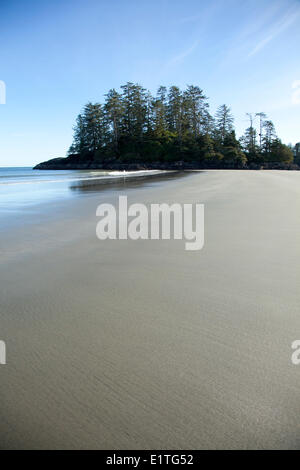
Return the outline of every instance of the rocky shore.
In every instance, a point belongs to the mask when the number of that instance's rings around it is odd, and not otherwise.
[[[277,162],[264,163],[263,165],[253,164],[247,166],[239,167],[233,166],[229,164],[226,165],[222,164],[217,165],[212,162],[183,161],[165,162],[145,162],[139,161],[128,163],[122,162],[115,159],[104,161],[99,161],[91,159],[81,159],[76,155],[72,155],[64,158],[55,158],[41,163],[35,166],[34,169],[41,170],[84,170],[91,169],[124,171],[151,170],[179,170],[220,169],[243,169],[247,170],[251,169],[255,170],[266,169],[291,170],[299,170],[300,168],[298,164],[288,164]]]

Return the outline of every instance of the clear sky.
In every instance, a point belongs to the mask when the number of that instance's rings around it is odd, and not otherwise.
[[[0,101],[4,82],[6,86],[6,104],[0,104],[0,166],[14,166],[31,165],[50,158],[65,155],[72,139],[72,129],[76,116],[87,101],[101,101],[109,88],[116,88],[128,81],[138,82],[155,93],[159,85],[177,85],[181,87],[191,84],[200,86],[209,98],[212,114],[219,105],[225,103],[232,107],[238,136],[242,134],[247,125],[245,112],[265,112],[274,123],[278,134],[286,144],[300,141],[300,0],[76,0],[0,0]]]

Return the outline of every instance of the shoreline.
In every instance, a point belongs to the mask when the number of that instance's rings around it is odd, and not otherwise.
[[[71,157],[57,158],[44,162],[42,162],[32,168],[35,170],[92,170],[115,171],[141,171],[154,170],[169,171],[210,170],[284,170],[300,171],[299,165],[292,163],[287,164],[278,162],[266,163],[259,165],[242,166],[242,167],[237,166],[207,165],[196,162],[190,162],[178,161],[170,163],[153,162],[153,163],[138,162],[134,163],[123,163],[119,162],[99,163],[93,161],[89,161],[77,163],[75,159],[68,160]]]

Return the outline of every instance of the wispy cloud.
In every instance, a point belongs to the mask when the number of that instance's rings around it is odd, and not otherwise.
[[[229,1],[236,1],[234,0],[215,0],[209,4],[201,6],[201,12],[193,15],[177,19],[173,23],[176,28],[177,34],[180,27],[185,25],[190,24],[191,37],[198,37],[198,39],[196,40],[183,50],[173,57],[170,58],[165,64],[164,71],[165,71],[172,67],[181,63],[197,49],[201,42],[204,42],[208,29],[210,35],[210,29],[211,21],[215,19],[223,9],[226,4],[227,6]]]
[[[292,85],[292,88],[295,90],[292,95],[292,104],[295,105],[299,105],[300,103],[300,80],[295,80]]]
[[[300,15],[300,9],[298,6],[291,9],[286,15],[273,26],[270,29],[267,35],[257,43],[255,47],[252,49],[248,55],[248,58],[252,57],[260,51],[269,43],[290,26]]]
[[[169,60],[166,64],[166,68],[168,68],[183,62],[185,58],[192,54],[197,48],[200,42],[200,40],[196,40],[193,44],[180,53]]]
[[[240,30],[239,29],[238,40],[243,42],[253,37],[253,35],[258,34],[260,31],[264,31],[266,29],[267,25],[271,23],[276,15],[282,15],[282,9],[285,7],[282,0],[273,0],[267,7],[263,8],[258,4],[254,4],[253,13],[255,20],[247,18],[246,22],[241,21]]]
[[[223,56],[220,60],[219,64],[219,68],[228,67],[229,64],[248,61],[261,51],[273,40],[296,21],[300,16],[300,4],[299,0],[274,0],[265,7],[261,6],[257,1],[250,0],[250,4],[253,1],[253,8],[251,8],[248,16],[242,15],[240,23],[233,32],[232,37],[224,47]]]
[[[233,0],[214,0],[214,2],[207,2],[201,6],[201,12],[199,13],[186,16],[180,18],[176,18],[172,23],[177,26],[187,24],[200,23],[201,26],[205,25],[222,9],[225,4],[228,6],[228,2]]]

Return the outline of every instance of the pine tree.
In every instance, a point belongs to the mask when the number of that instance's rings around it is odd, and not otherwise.
[[[185,121],[188,132],[192,133],[194,138],[198,137],[203,130],[203,126],[206,124],[208,115],[208,104],[206,101],[206,97],[201,89],[197,86],[189,85],[183,95],[184,102],[185,106],[185,113],[186,117]]]
[[[76,120],[76,124],[73,129],[74,131],[73,142],[68,151],[68,154],[82,154],[86,151],[87,151],[89,147],[87,134],[86,129],[86,128],[82,114],[79,114]]]
[[[178,87],[173,86],[169,88],[168,98],[167,117],[168,127],[171,132],[175,132],[179,138],[180,144],[182,140],[182,103],[183,99],[182,97],[182,93]]]
[[[160,137],[164,136],[168,128],[167,119],[167,88],[162,86],[158,89],[156,97],[153,101],[153,122],[154,132],[156,137]]]
[[[89,102],[84,108],[83,116],[85,129],[86,129],[86,136],[88,144],[88,150],[93,153],[102,148],[107,143],[108,133],[108,124],[106,120],[102,105],[98,103],[93,104]]]
[[[106,117],[111,135],[111,139],[114,144],[114,148],[118,153],[118,146],[121,133],[122,129],[122,120],[124,109],[121,96],[115,89],[111,89],[106,95],[106,102],[105,100],[104,110],[106,114]]]
[[[121,86],[123,91],[122,96],[124,110],[122,132],[130,137],[134,137],[138,139],[142,139],[145,126],[145,120],[147,111],[147,107],[146,90],[138,84],[134,84],[131,82],[129,82],[125,85]]]
[[[243,135],[240,140],[243,148],[246,153],[252,154],[256,153],[258,149],[256,142],[256,129],[253,127],[248,127]]]
[[[263,126],[264,134],[262,138],[262,149],[266,155],[271,153],[272,145],[273,142],[276,138],[276,134],[274,125],[272,121],[268,120],[264,122]]]
[[[233,125],[234,119],[231,113],[231,111],[229,107],[224,104],[218,107],[216,114],[215,123],[217,136],[221,141],[223,144],[227,135],[229,135],[233,130]]]
[[[201,162],[210,166],[243,167],[247,158],[249,164],[259,165],[265,162],[289,162],[293,160],[293,155],[290,149],[283,145],[276,135],[273,123],[269,120],[265,120],[266,115],[262,113],[246,113],[250,121],[250,125],[241,139],[237,141],[234,130],[233,119],[230,108],[224,104],[218,108],[215,119],[210,114],[207,99],[200,87],[191,85],[182,91],[178,86],[172,86],[168,89],[164,86],[160,86],[155,97],[137,83],[128,82],[121,87],[121,93],[112,88],[106,95],[104,104],[88,102],[76,119],[73,142],[67,154],[78,154],[80,158],[93,158],[99,161],[103,158],[116,158],[123,162],[140,161],[165,161],[170,162],[182,160]],[[254,122],[256,117],[260,118],[259,146],[257,142],[257,136]]]

